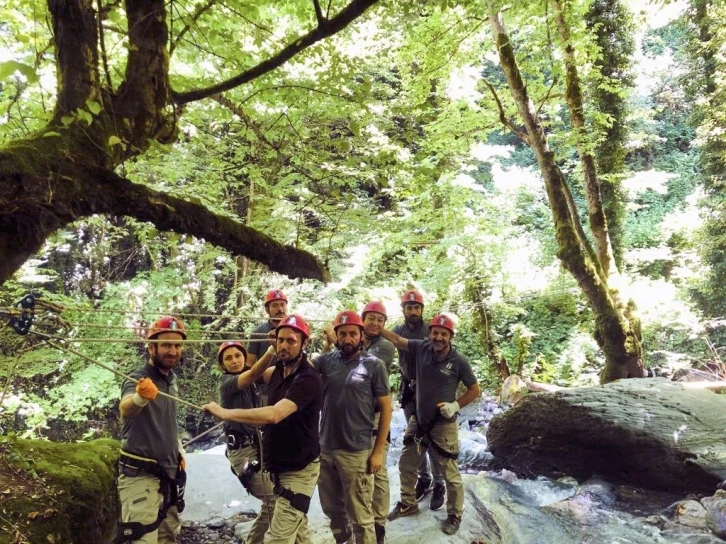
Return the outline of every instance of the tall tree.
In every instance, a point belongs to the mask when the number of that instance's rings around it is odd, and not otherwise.
[[[122,3],[87,0],[49,0],[50,44],[36,54],[40,62],[50,50],[55,60],[56,96],[52,112],[42,128],[30,135],[12,140],[0,148],[0,283],[6,280],[53,232],[77,219],[94,214],[124,215],[151,222],[161,229],[189,233],[292,276],[325,279],[329,273],[313,255],[293,247],[286,246],[230,217],[210,212],[205,206],[134,182],[114,172],[119,165],[144,154],[155,143],[171,143],[178,137],[179,119],[191,103],[239,88],[276,70],[315,45],[342,30],[368,10],[378,0],[352,0],[346,4],[331,1],[324,10],[318,0],[281,2],[269,7],[247,7],[237,4],[212,1],[191,6],[188,12],[177,4],[154,0],[128,0]],[[210,81],[198,88],[185,87],[183,76],[177,89],[172,84],[170,64],[174,54],[181,56],[180,74],[201,48],[193,31],[205,20],[213,18],[217,26],[198,37],[209,44],[212,31],[224,38],[208,56],[222,80]],[[224,47],[252,13],[261,17],[251,25],[247,37],[261,43],[247,59],[228,54]],[[112,31],[123,35],[116,45],[126,49],[125,65],[108,56],[107,42]],[[18,69],[27,76],[37,74],[32,66],[14,61],[3,65],[0,72],[6,75]],[[281,39],[269,29],[283,14],[286,24],[280,33],[294,31]],[[42,21],[46,14],[36,12],[34,21]],[[37,5],[28,3],[29,19]],[[183,49],[189,41],[196,47]]]
[[[595,317],[595,337],[605,356],[606,365],[601,375],[601,382],[630,377],[642,377],[644,373],[639,328],[634,318],[626,314],[626,309],[610,289],[597,256],[586,237],[582,236],[582,227],[573,205],[569,187],[552,151],[537,109],[530,97],[516,58],[511,39],[505,28],[502,13],[490,7],[489,21],[500,63],[510,92],[524,127],[523,131],[516,128],[501,110],[501,117],[510,126],[515,129],[533,150],[542,173],[555,226],[559,258],[564,266],[574,277],[588,300]]]

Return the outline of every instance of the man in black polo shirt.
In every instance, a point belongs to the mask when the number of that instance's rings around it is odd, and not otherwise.
[[[292,315],[284,318],[276,329],[276,365],[263,371],[263,365],[256,365],[249,372],[251,381],[261,376],[268,385],[269,406],[249,409],[225,409],[213,402],[202,407],[220,419],[254,425],[266,425],[264,438],[263,459],[264,468],[270,473],[275,484],[276,503],[266,543],[289,544],[296,542],[309,542],[307,522],[307,511],[320,471],[319,421],[322,404],[322,382],[320,374],[308,361],[304,350],[309,340],[309,329],[304,319],[298,315]]]
[[[401,305],[404,315],[404,323],[393,327],[393,332],[407,339],[427,339],[429,335],[428,326],[423,318],[424,302],[422,294],[415,290],[408,290],[401,296]],[[445,496],[445,484],[443,475],[437,470],[437,466],[429,461],[429,454],[427,453],[422,456],[421,464],[418,470],[418,477],[415,489],[415,497],[417,502],[422,500],[429,491],[433,490],[430,505],[431,509],[438,510],[443,507]],[[398,349],[399,364],[402,376],[401,387],[401,403],[407,423],[415,413],[415,378],[414,353]]]
[[[456,414],[460,408],[475,400],[480,394],[480,388],[467,359],[452,346],[451,342],[455,334],[454,324],[450,317],[440,313],[429,322],[429,340],[409,340],[389,331],[383,331],[383,335],[399,349],[408,350],[414,354],[415,376],[416,412],[409,422],[404,438],[404,447],[399,462],[401,485],[401,498],[389,515],[389,520],[418,513],[418,506],[415,496],[416,473],[421,461],[421,457],[429,448],[432,463],[438,465],[446,481],[447,499],[447,517],[441,528],[447,534],[453,534],[459,530],[464,502],[464,487],[457,463],[459,444]],[[457,400],[456,393],[460,380],[467,388],[466,392]]]
[[[333,326],[336,336],[337,349],[320,356],[314,363],[322,376],[324,387],[324,402],[321,429],[321,470],[319,484],[319,496],[324,513],[330,518],[330,527],[337,543],[347,542],[352,533],[357,544],[374,544],[376,540],[372,504],[375,473],[381,470],[391,418],[391,405],[387,374],[384,363],[361,349],[362,321],[355,311],[345,310],[336,316]],[[380,406],[380,418],[377,437],[373,434],[376,405]]]
[[[252,426],[227,420],[224,425],[224,430],[227,437],[227,454],[233,471],[247,491],[262,502],[259,513],[244,541],[253,544],[262,543],[274,511],[275,497],[271,483],[260,468],[260,446],[256,429]],[[255,365],[260,367],[252,373],[246,366],[246,349],[240,341],[225,341],[219,347],[217,357],[218,364],[225,375],[220,387],[220,403],[223,408],[233,409],[242,408],[247,409],[261,406],[261,397],[252,377],[266,369],[274,354],[274,349],[271,345]]]
[[[361,313],[363,324],[363,346],[367,353],[379,359],[384,363],[389,378],[391,373],[393,358],[396,350],[392,343],[381,336],[381,332],[385,326],[387,319],[386,307],[379,301],[371,301],[366,304]],[[374,486],[372,507],[373,511],[377,544],[382,544],[385,540],[385,527],[390,506],[390,489],[387,466],[387,459],[389,447],[389,440],[387,439],[383,450],[381,470],[374,474]],[[380,411],[377,406],[374,427],[374,432],[377,437],[380,415]]]
[[[173,369],[181,359],[183,345],[186,335],[183,323],[173,316],[164,316],[155,322],[149,330],[147,337],[150,341],[148,348],[149,360],[129,375],[136,381],[126,380],[123,384],[119,408],[123,420],[119,466],[118,490],[121,507],[121,520],[119,524],[119,535],[125,536],[121,542],[136,544],[174,544],[180,529],[179,514],[180,504],[177,498],[177,476],[184,465],[178,433],[175,401],[165,396],[158,396],[159,391],[177,397],[178,390]]]

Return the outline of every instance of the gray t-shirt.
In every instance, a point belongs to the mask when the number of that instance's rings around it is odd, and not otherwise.
[[[417,339],[424,340],[428,338],[429,334],[428,325],[422,320],[419,328],[410,328],[405,322],[392,328],[393,332],[406,339]],[[413,352],[404,350],[398,349],[399,364],[404,380],[415,379],[415,357]]]
[[[256,341],[247,343],[247,350],[248,354],[254,354],[258,360],[262,357],[267,350],[270,344],[265,335],[276,327],[268,320],[257,327],[252,331],[251,339]]]
[[[258,407],[262,405],[262,400],[256,385],[252,384],[240,390],[237,386],[239,374],[225,374],[220,389],[220,403],[223,408],[232,409],[248,409]],[[256,436],[256,431],[255,427],[236,422],[225,421],[223,430],[227,433],[234,432],[246,435]]]
[[[415,355],[416,405],[416,414],[419,425],[429,425],[439,410],[437,404],[443,402],[452,402],[456,400],[456,393],[460,380],[467,388],[477,382],[468,359],[452,347],[446,357],[442,360],[436,360],[431,340],[408,340],[408,352]]]
[[[134,417],[123,420],[121,436],[121,447],[123,451],[147,458],[156,460],[167,472],[171,478],[175,477],[178,465],[179,445],[178,436],[178,427],[176,417],[176,402],[166,397],[159,395],[151,401]],[[129,374],[134,379],[150,378],[161,392],[178,397],[179,394],[173,371],[166,375],[161,374],[155,367],[148,363]],[[136,383],[126,380],[122,386],[121,398],[134,393],[136,389]]]
[[[381,336],[379,336],[372,339],[369,345],[365,350],[369,354],[379,359],[384,362],[388,374],[390,375],[391,372],[393,359],[396,349],[392,343]]]
[[[388,376],[383,362],[365,352],[360,352],[348,362],[344,362],[340,351],[336,350],[320,355],[314,364],[322,376],[324,397],[321,427],[321,445],[328,449],[335,450],[340,449],[353,452],[370,449],[374,422],[374,407],[377,398],[389,395]]]

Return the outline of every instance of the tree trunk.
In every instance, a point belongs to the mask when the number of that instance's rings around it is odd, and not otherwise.
[[[606,366],[601,376],[601,381],[606,382],[625,377],[641,377],[645,375],[642,363],[642,349],[640,340],[617,301],[609,291],[605,278],[600,274],[597,261],[577,235],[577,216],[571,213],[568,203],[568,190],[564,176],[558,166],[523,80],[500,13],[492,13],[489,18],[502,68],[509,88],[525,126],[528,142],[535,154],[544,179],[555,228],[558,248],[557,254],[563,265],[573,276],[584,293],[595,316],[595,337],[606,358]]]
[[[611,272],[617,272],[601,197],[600,186],[597,175],[594,156],[591,151],[591,144],[586,141],[586,128],[583,96],[568,24],[566,22],[562,0],[552,0],[555,10],[555,17],[564,52],[566,72],[566,100],[569,108],[571,121],[575,132],[578,151],[585,181],[589,221],[595,244],[595,250],[605,278],[609,276]]]

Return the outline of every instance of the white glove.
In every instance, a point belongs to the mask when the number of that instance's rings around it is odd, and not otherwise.
[[[451,418],[459,411],[460,407],[459,403],[456,401],[448,403],[439,403],[439,410],[443,417],[447,418]]]

